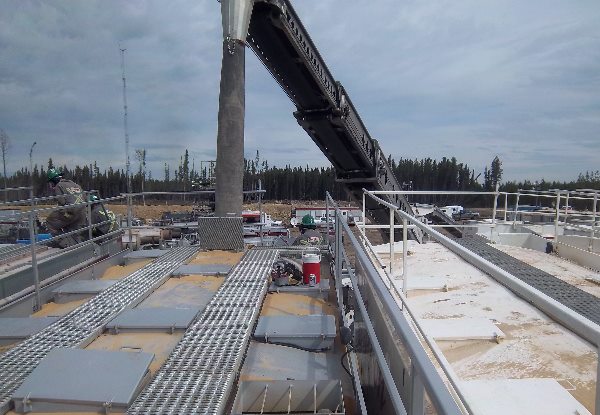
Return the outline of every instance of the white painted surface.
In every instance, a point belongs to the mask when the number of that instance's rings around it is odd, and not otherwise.
[[[442,290],[447,288],[447,281],[445,277],[431,276],[425,276],[411,275],[407,280],[407,290]],[[402,290],[403,283],[401,275],[397,274],[399,275],[395,275],[396,280],[394,282],[398,290]]]
[[[476,415],[533,415],[537,414],[544,415],[566,415],[570,414],[591,415],[589,411],[582,405],[554,379],[506,379],[502,380],[476,380],[463,382],[463,386],[467,393],[469,404]]]
[[[491,340],[497,338],[501,338],[505,337],[504,333],[489,319],[481,318],[461,318],[457,319],[423,319],[420,322],[425,331],[436,340]]]
[[[436,276],[445,278],[449,286],[448,292],[434,291],[423,292],[408,297],[408,304],[419,319],[434,319],[442,321],[453,319],[482,318],[495,323],[506,337],[498,344],[487,340],[459,341],[445,341],[438,344],[459,379],[470,380],[484,380],[493,375],[496,379],[545,378],[554,378],[563,380],[576,386],[582,399],[581,403],[589,408],[593,406],[598,361],[596,348],[587,343],[492,279],[436,242],[421,244],[409,240],[407,249],[412,253],[408,258],[409,276]],[[555,256],[532,250],[498,244],[494,246],[528,263],[596,295],[600,295],[600,286],[584,279],[599,274]],[[394,269],[400,271],[402,267],[402,243],[396,243]],[[375,247],[381,252],[380,258],[388,258],[389,245]],[[491,404],[501,401],[493,397]],[[499,413],[511,414],[510,410]]]

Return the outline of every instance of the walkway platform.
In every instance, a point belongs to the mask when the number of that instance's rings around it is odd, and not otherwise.
[[[274,249],[252,249],[246,253],[240,262],[232,271],[205,309],[185,332],[182,338],[149,384],[128,409],[127,414],[166,413],[170,414],[213,413],[223,413],[238,374],[249,343],[252,329],[258,317],[263,300],[266,295],[270,269],[279,252]]]
[[[488,244],[486,239],[477,235],[472,237],[455,238],[456,242],[524,282],[534,288],[540,291],[596,324],[600,324],[600,299],[548,273],[538,269],[503,252]]]

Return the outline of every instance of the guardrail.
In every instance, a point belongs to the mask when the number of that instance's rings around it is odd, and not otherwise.
[[[600,415],[600,326],[571,310],[552,298],[514,277],[494,264],[476,255],[459,244],[436,231],[433,227],[423,223],[401,211],[395,206],[378,197],[377,192],[363,189],[365,196],[371,198],[392,211],[396,211],[403,219],[403,228],[414,226],[420,228],[422,232],[460,256],[478,268],[504,284],[541,310],[557,320],[567,328],[591,343],[596,348],[598,357],[598,366],[596,384],[596,395],[595,402],[596,414]],[[456,378],[441,352],[422,330],[417,320],[407,304],[405,294],[395,291],[403,304],[403,308],[412,319],[420,334],[425,340],[440,363],[443,370],[454,387],[457,394],[461,395]],[[406,251],[407,243],[406,230],[403,234],[404,251],[403,256],[403,287],[406,287],[407,272],[406,267]],[[391,286],[391,274],[384,269],[384,273],[387,277]],[[390,212],[390,228],[393,229],[393,217]]]
[[[82,192],[84,202],[60,206],[42,207],[38,206],[40,202],[51,203],[60,196],[34,197],[32,187],[11,188],[0,189],[0,192],[15,191],[19,193],[26,190],[29,194],[29,198],[4,202],[0,202],[0,208],[14,206],[28,206],[28,210],[22,210],[3,216],[4,220],[12,219],[13,222],[21,222],[28,221],[30,250],[35,298],[33,304],[33,312],[37,311],[41,308],[40,291],[40,282],[37,247],[47,245],[66,237],[70,237],[87,234],[85,240],[71,245],[59,251],[44,257],[48,259],[66,252],[88,245],[94,245],[94,256],[98,257],[99,253],[96,248],[98,242],[110,239],[127,232],[130,249],[132,238],[132,207],[135,199],[146,196],[161,195],[181,196],[184,201],[187,196],[214,194],[214,190],[205,190],[182,192],[146,192],[123,194],[118,196],[98,199],[89,201],[91,195],[98,195],[96,190]],[[48,239],[38,241],[37,234],[36,218],[39,213],[46,213],[80,206],[86,210],[86,225],[74,230],[56,235]],[[97,203],[107,203],[114,202],[127,203],[127,226],[100,236],[93,236],[94,229],[112,222],[109,220],[93,223],[91,210],[93,205]],[[260,210],[262,214],[262,196],[266,191],[260,187],[256,190],[244,191],[244,194],[258,194]],[[122,222],[118,217],[117,223]],[[262,223],[261,226],[261,240],[262,238]],[[23,249],[18,252],[23,253]]]
[[[356,302],[354,329],[354,349],[360,349],[359,355],[350,349],[350,362],[354,371],[369,382],[363,393],[360,385],[356,385],[358,406],[362,414],[367,409],[362,398],[364,393],[370,405],[378,404],[383,407],[371,408],[372,413],[391,411],[398,414],[424,414],[426,393],[438,414],[455,414],[468,413],[468,407],[456,392],[449,391],[428,356],[405,314],[400,308],[374,266],[370,257],[344,220],[340,211],[328,192],[326,198],[327,208],[331,207],[335,214],[335,240],[333,247],[335,262],[335,279],[338,301],[343,304],[342,277],[350,279]],[[410,359],[406,362],[402,360],[402,355],[397,348],[397,340]],[[352,248],[352,259],[344,247],[343,239],[346,239],[346,246]],[[389,397],[389,401],[381,398],[380,393]],[[373,379],[380,379],[379,383]],[[407,383],[404,377],[408,377]]]

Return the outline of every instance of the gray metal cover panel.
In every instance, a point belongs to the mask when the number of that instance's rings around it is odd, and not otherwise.
[[[52,291],[54,302],[59,303],[64,303],[79,300],[93,296],[107,289],[117,283],[117,280],[76,280],[64,284]]]
[[[127,309],[108,323],[106,327],[113,332],[125,330],[136,329],[145,330],[160,329],[164,330],[185,329],[189,326],[199,311],[197,308],[163,308],[156,307],[152,308],[145,308]]]
[[[214,250],[235,250],[240,251],[244,249],[243,230],[242,217],[203,217],[198,220],[199,245],[201,249]]]
[[[8,317],[6,318],[0,318],[0,344],[5,340],[17,340],[26,338],[40,331],[48,326],[58,320],[58,317],[43,317],[39,318],[27,317]]]
[[[144,379],[155,355],[148,353],[116,352],[111,351],[56,348],[49,352],[37,367],[14,393],[13,400],[17,412],[43,411],[46,404],[50,404],[55,408],[57,403],[62,403],[67,411],[70,406],[80,407],[84,405],[94,407],[96,411],[103,409],[103,404],[109,402],[114,406],[123,408],[130,404]]]
[[[11,349],[0,355],[0,414],[7,412],[14,392],[47,354],[53,349],[59,347],[83,347],[100,335],[106,323],[125,309],[136,305],[170,277],[171,272],[178,267],[186,260],[197,252],[197,247],[185,247],[174,249],[128,276],[82,305],[43,330],[20,343]]]
[[[52,291],[52,293],[56,295],[75,294],[96,294],[106,289],[115,284],[118,280],[76,280],[64,284]]]
[[[201,274],[202,275],[227,275],[231,271],[232,267],[231,265],[223,264],[184,264],[177,269],[173,272],[173,276]]]
[[[254,338],[273,343],[284,344],[311,350],[321,350],[330,348],[333,344],[336,333],[335,317],[331,315],[306,315],[304,316],[263,316],[259,318],[258,323],[254,332]]]
[[[267,380],[278,379],[302,379],[325,380],[342,377],[342,370],[338,359],[333,359],[325,353],[318,353],[280,345],[251,341],[240,376],[247,379],[263,379]]]

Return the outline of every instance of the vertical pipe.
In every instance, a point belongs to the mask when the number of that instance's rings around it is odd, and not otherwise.
[[[29,216],[29,223],[30,241],[32,262],[32,266],[34,281],[35,294],[35,298],[33,306],[33,311],[35,312],[41,309],[40,291],[39,274],[37,262],[36,251],[36,234],[34,222],[35,208],[35,204],[33,192],[33,187],[30,188],[31,210]]]
[[[215,215],[220,217],[241,215],[243,199],[244,138],[245,90],[245,48],[242,42],[225,38],[223,44],[218,119],[215,203]]]

